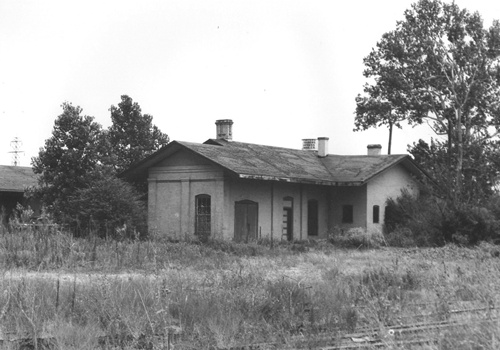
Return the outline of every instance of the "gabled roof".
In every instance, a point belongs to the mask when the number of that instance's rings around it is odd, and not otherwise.
[[[25,188],[29,186],[33,186],[37,185],[37,176],[33,171],[31,167],[13,166],[0,165],[0,192],[24,192]]]
[[[198,155],[223,168],[230,173],[240,178],[258,179],[327,185],[362,185],[381,172],[391,167],[401,163],[411,172],[417,175],[425,174],[413,161],[408,155],[351,156],[337,155],[329,155],[325,157],[318,157],[317,151],[301,150],[215,139],[210,139],[203,144],[180,141],[174,141],[140,162],[134,165],[122,174],[123,177],[134,177],[144,173],[147,169],[181,149],[185,149]]]

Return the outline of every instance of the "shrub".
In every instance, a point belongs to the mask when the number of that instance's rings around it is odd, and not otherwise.
[[[386,203],[385,222],[385,228],[387,232],[394,235],[396,230],[403,233],[406,237],[404,244],[409,243],[409,238],[411,235],[415,244],[421,246],[440,246],[444,244],[443,221],[449,214],[449,210],[447,203],[435,197],[428,195],[416,197],[407,191],[402,191],[402,194],[396,199],[389,198]],[[392,236],[391,242],[396,241]]]
[[[231,241],[219,239],[211,239],[204,241],[200,241],[203,246],[211,249],[215,251],[219,251],[237,256],[257,256],[264,255],[264,253],[267,249],[266,247],[253,243],[239,243]]]
[[[389,246],[396,247],[403,247],[405,248],[419,246],[418,242],[415,238],[415,236],[409,228],[405,227],[398,226],[393,230],[385,234],[386,241]]]
[[[34,217],[34,211],[28,206],[29,207],[24,207],[24,206],[18,203],[12,216],[9,221],[10,224],[13,225],[27,224],[31,223]]]
[[[351,228],[346,231],[341,230],[336,228],[330,236],[330,241],[334,244],[346,248],[362,248],[366,249],[379,248],[386,243],[382,234],[379,230],[375,229]]]
[[[77,234],[84,235],[92,231],[97,232],[99,236],[104,237],[122,238],[134,236],[136,231],[140,232],[143,236],[146,232],[146,211],[145,206],[139,195],[131,185],[111,174],[102,173],[96,173],[89,182],[87,187],[76,190],[75,194],[69,198],[68,204],[67,213],[64,219]]]
[[[490,208],[481,206],[462,204],[458,204],[444,222],[443,227],[447,240],[463,245],[474,244],[486,240],[493,240],[497,238],[500,227],[500,222],[499,217],[495,217],[494,213]]]
[[[396,199],[388,199],[385,220],[385,226],[389,244],[397,246],[407,246],[411,245],[426,246],[442,246],[446,241],[464,245],[476,244],[481,241],[489,240],[494,241],[500,237],[500,197],[496,195],[491,197],[486,202],[463,202],[441,199],[431,195],[425,195],[417,198],[404,191],[401,196]]]

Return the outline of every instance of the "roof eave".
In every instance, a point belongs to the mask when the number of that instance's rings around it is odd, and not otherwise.
[[[137,178],[141,176],[141,175],[145,176],[145,172],[151,167],[160,162],[171,154],[172,150],[176,153],[175,147],[178,147],[179,149],[183,149],[204,159],[215,165],[216,165],[233,174],[237,174],[231,169],[221,164],[206,156],[201,153],[194,150],[179,141],[172,141],[154,153],[142,160],[133,165],[126,170],[117,175],[121,178]]]
[[[0,188],[0,192],[9,192],[20,193],[24,193],[25,191],[24,189],[20,189],[4,188]]]
[[[184,146],[176,141],[172,141],[165,145],[155,152],[143,159],[133,164],[128,168],[117,175],[118,178],[132,179],[140,177],[141,175],[144,176],[144,174],[147,170],[153,164],[159,162],[164,158],[160,155],[165,153],[176,145]],[[156,161],[155,158],[159,158]]]
[[[362,186],[364,183],[361,181],[338,181],[318,180],[298,178],[282,177],[269,176],[265,175],[243,174],[238,174],[238,177],[242,179],[260,180],[267,181],[285,182],[294,183],[310,184],[314,185],[331,186]]]
[[[365,184],[369,182],[369,181],[383,172],[391,168],[404,162],[408,162],[410,165],[416,169],[418,173],[419,173],[430,180],[430,181],[434,182],[434,181],[430,175],[423,169],[417,164],[415,162],[409,155],[404,155],[404,156],[400,158],[391,164],[381,169],[377,172],[373,174],[369,177],[363,180],[363,184]]]

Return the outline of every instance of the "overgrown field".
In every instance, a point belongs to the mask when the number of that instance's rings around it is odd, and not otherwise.
[[[21,337],[33,348],[76,349],[167,349],[169,339],[176,349],[241,349],[254,343],[254,348],[269,349],[321,348],[330,349],[352,346],[423,349],[498,349],[500,342],[500,324],[496,308],[500,306],[500,248],[485,243],[473,249],[448,246],[441,248],[413,249],[341,250],[326,242],[302,244],[278,244],[272,247],[267,243],[243,245],[226,242],[210,241],[204,244],[194,242],[142,241],[115,242],[93,238],[77,240],[63,234],[27,230],[0,234],[0,260],[3,276],[0,280],[0,324],[5,346],[22,347]]]

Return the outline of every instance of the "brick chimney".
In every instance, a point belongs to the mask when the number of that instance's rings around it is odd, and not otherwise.
[[[381,150],[382,146],[379,144],[370,144],[368,145],[367,146],[367,155],[372,156],[377,156],[381,155]]]
[[[216,123],[216,138],[219,139],[224,139],[230,141],[232,140],[232,129],[233,121],[230,119],[222,119],[220,120],[216,120],[215,125]]]
[[[327,137],[318,137],[318,156],[321,157],[326,157],[328,154],[328,144],[329,138]]]
[[[316,150],[316,139],[302,139],[302,150],[309,150],[313,151]]]

